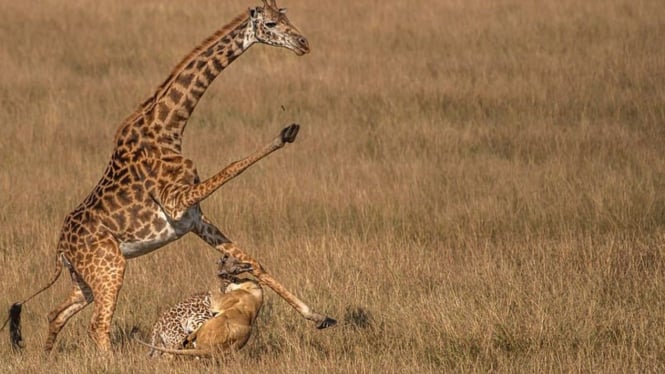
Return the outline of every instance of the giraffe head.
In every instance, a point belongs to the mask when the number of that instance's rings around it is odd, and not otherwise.
[[[277,7],[275,0],[263,0],[264,6],[255,7],[249,9],[250,21],[250,26],[245,40],[252,42],[257,42],[279,47],[283,47],[291,50],[300,56],[308,53],[310,49],[308,41],[292,23],[286,18],[286,9]]]

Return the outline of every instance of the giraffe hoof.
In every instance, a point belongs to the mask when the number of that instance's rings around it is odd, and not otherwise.
[[[296,140],[295,139],[298,133],[300,125],[294,123],[284,128],[281,132],[281,138],[282,142],[287,143],[291,143]]]
[[[329,317],[324,317],[326,318],[317,325],[317,329],[324,329],[326,328],[335,326],[337,323],[338,322],[334,319]]]

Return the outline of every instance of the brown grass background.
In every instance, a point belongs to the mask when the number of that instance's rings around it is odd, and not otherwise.
[[[337,328],[319,332],[270,291],[250,344],[234,358],[222,363],[153,361],[126,334],[136,325],[146,334],[162,309],[211,284],[218,254],[192,235],[130,263],[112,328],[115,356],[99,356],[86,333],[92,307],[75,316],[60,336],[52,359],[40,353],[46,334],[46,314],[67,295],[68,276],[24,307],[23,326],[28,346],[23,355],[13,355],[4,336],[0,357],[6,372],[174,372],[226,370],[248,372],[641,372],[665,370],[665,48],[665,6],[657,0],[540,1],[520,0],[282,1],[292,21],[309,37],[313,53],[300,58],[285,50],[256,45],[228,68],[207,92],[188,126],[184,149],[204,178],[271,139],[283,125],[296,121],[303,126],[297,141],[254,167],[204,202],[203,209],[225,232],[310,305],[339,319]],[[107,162],[116,126],[163,81],[175,64],[196,44],[256,1],[18,1],[1,0],[0,43],[0,254],[2,309],[26,296],[51,277],[55,245],[64,216],[93,188]]]

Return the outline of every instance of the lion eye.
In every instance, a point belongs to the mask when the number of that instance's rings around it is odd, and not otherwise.
[[[268,28],[273,28],[278,24],[275,22],[265,22],[265,26]]]

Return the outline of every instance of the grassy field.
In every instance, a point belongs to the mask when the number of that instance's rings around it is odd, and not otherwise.
[[[251,341],[237,356],[223,363],[154,361],[126,335],[135,326],[146,334],[161,311],[189,294],[211,286],[218,254],[193,235],[129,263],[112,330],[115,356],[99,356],[86,333],[92,307],[75,316],[60,336],[51,359],[40,353],[47,329],[46,314],[67,295],[68,276],[24,307],[23,330],[27,345],[24,355],[13,355],[4,334],[0,342],[0,372],[163,372],[212,371],[271,372],[663,372],[665,363],[665,5],[653,0],[467,1],[282,1],[292,21],[309,37],[313,52],[303,57],[265,46],[254,46],[222,74],[204,96],[187,129],[184,153],[196,162],[200,175],[207,177],[271,139],[286,124],[296,121],[303,126],[296,142],[253,167],[202,204],[205,212],[236,242],[261,261],[284,284],[318,310],[339,319],[339,327],[319,332],[270,291]],[[22,299],[51,277],[56,240],[64,217],[94,187],[108,161],[116,126],[165,79],[173,66],[200,41],[257,1],[94,1],[88,0],[24,2],[0,0],[0,124],[0,253],[1,321],[10,303]]]

